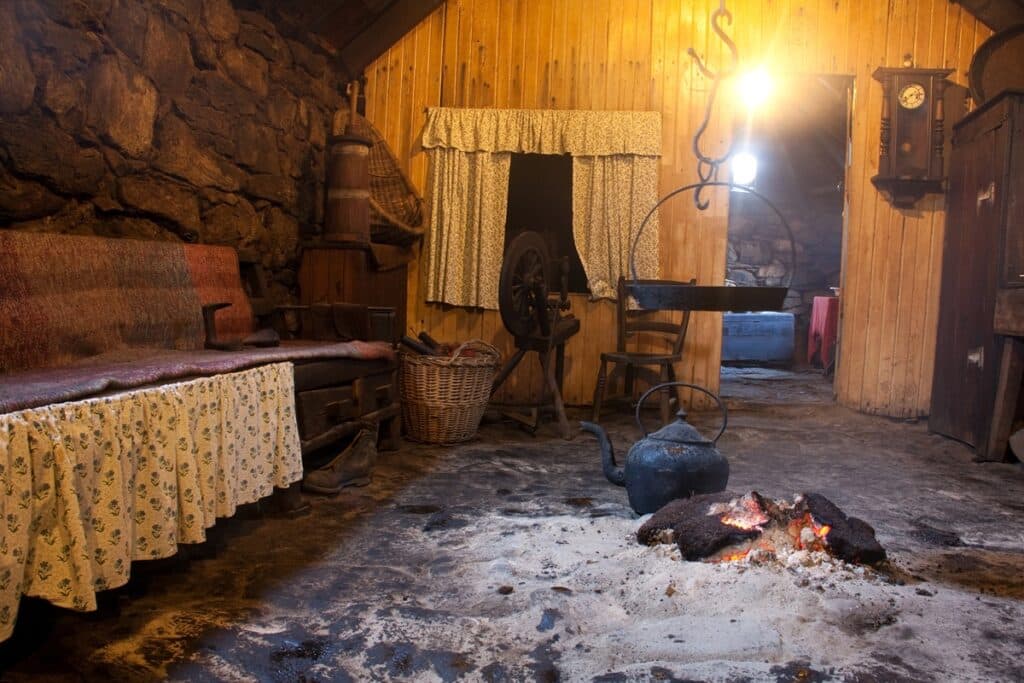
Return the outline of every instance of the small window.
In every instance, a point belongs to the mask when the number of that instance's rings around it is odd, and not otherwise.
[[[563,256],[568,257],[569,272],[568,287],[570,293],[588,293],[586,276],[574,242],[572,222],[572,157],[568,155],[512,154],[510,169],[505,239],[505,248],[521,232],[533,230],[545,236],[554,271],[548,288],[554,293],[560,289],[558,264]]]

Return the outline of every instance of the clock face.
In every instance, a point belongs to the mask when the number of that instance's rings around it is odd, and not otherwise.
[[[918,83],[909,83],[900,90],[897,98],[900,105],[906,109],[915,109],[919,107],[924,103],[926,94],[924,86]]]

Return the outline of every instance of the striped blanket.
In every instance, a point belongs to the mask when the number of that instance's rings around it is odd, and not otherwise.
[[[235,371],[265,363],[329,358],[392,359],[393,355],[387,344],[348,343],[288,344],[269,349],[246,349],[236,352],[204,351],[203,304],[229,302],[231,306],[216,312],[219,339],[241,338],[253,332],[252,311],[241,282],[236,251],[229,247],[38,233],[0,229],[0,413],[82,398],[113,389],[126,389],[174,379]]]

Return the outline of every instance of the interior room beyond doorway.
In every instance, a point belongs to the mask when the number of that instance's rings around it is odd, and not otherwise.
[[[790,286],[782,311],[725,313],[723,317],[723,383],[777,379],[778,372],[816,372],[831,380],[838,358],[838,304],[842,267],[845,183],[849,137],[849,116],[853,77],[836,75],[795,75],[778,78],[773,87],[776,96],[736,127],[731,181],[749,186],[774,204],[792,230],[792,241],[783,224],[765,201],[738,188],[730,194],[726,280],[738,286]],[[747,367],[759,368],[764,371],[735,370]],[[785,91],[785,102],[777,95]]]

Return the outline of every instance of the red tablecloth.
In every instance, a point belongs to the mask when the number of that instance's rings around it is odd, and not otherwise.
[[[808,333],[807,356],[808,363],[820,367],[827,367],[833,362],[838,329],[839,297],[817,296],[813,298],[810,324]]]

